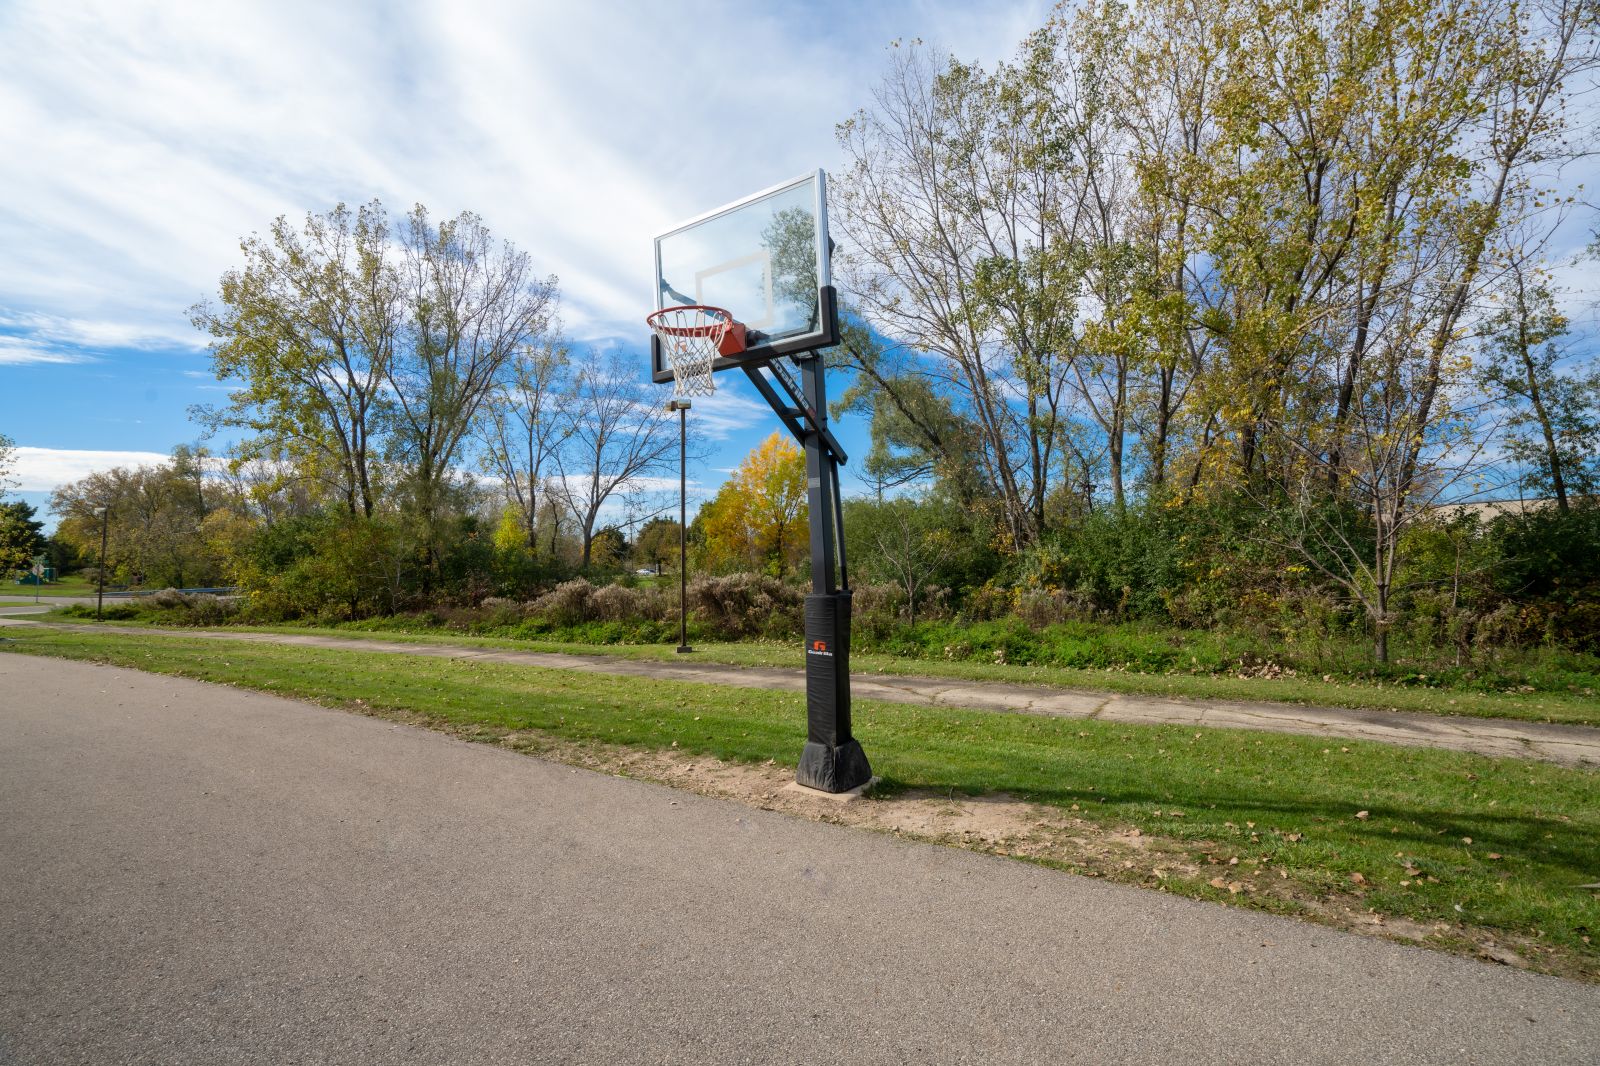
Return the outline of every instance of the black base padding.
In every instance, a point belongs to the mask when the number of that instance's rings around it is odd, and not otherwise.
[[[796,781],[801,785],[831,793],[847,792],[868,782],[872,776],[871,767],[860,745],[854,738],[834,748],[809,740],[804,747],[796,774]]]

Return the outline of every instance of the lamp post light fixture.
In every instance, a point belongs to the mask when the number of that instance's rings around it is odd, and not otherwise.
[[[687,601],[686,591],[686,415],[691,406],[691,400],[675,397],[667,403],[667,410],[678,412],[680,425],[680,642],[676,650],[680,655],[694,651],[687,643],[686,626]]]
[[[103,596],[105,581],[105,576],[108,522],[108,507],[103,506],[95,508],[95,516],[102,519],[102,537],[97,577],[97,605],[96,616],[97,622],[103,619]]]

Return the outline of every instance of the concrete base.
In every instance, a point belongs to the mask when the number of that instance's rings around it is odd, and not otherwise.
[[[866,782],[852,789],[837,794],[809,787],[796,782],[791,782],[783,786],[783,791],[836,803],[849,803],[864,798],[882,779],[878,776],[873,776]]]

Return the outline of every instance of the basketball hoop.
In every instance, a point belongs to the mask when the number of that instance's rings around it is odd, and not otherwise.
[[[712,371],[716,358],[743,352],[745,330],[726,309],[705,305],[688,305],[664,308],[647,316],[646,322],[659,340],[675,381],[674,394],[678,396],[711,395],[715,390]]]

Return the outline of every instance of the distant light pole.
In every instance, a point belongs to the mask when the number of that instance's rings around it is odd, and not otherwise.
[[[680,424],[680,642],[677,652],[681,654],[693,652],[692,648],[687,644],[686,627],[687,600],[686,595],[686,415],[691,406],[691,400],[674,398],[667,404],[667,410],[678,412]]]
[[[95,516],[102,518],[102,538],[97,578],[97,606],[96,617],[97,621],[101,621],[103,616],[103,594],[104,590],[108,526],[108,508],[103,506],[95,508]]]

